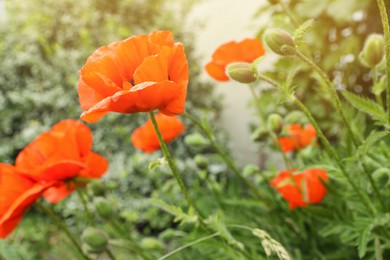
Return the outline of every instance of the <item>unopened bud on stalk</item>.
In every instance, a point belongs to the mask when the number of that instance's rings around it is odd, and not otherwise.
[[[113,208],[109,201],[107,199],[100,197],[98,197],[94,199],[94,203],[97,214],[104,219],[110,219],[112,216],[114,212]]]
[[[279,134],[282,129],[283,125],[283,121],[282,117],[278,114],[270,114],[267,120],[267,126],[269,130],[277,134]]]
[[[270,49],[276,53],[280,55],[285,56],[295,55],[296,51],[296,45],[294,40],[291,35],[287,32],[283,30],[279,29],[268,29],[265,34],[265,40]]]
[[[96,228],[91,227],[87,227],[84,231],[81,236],[81,240],[85,246],[84,247],[88,252],[86,253],[99,253],[105,250],[108,243],[108,238],[107,234],[103,231]]]
[[[192,134],[188,135],[184,138],[184,142],[188,145],[193,147],[204,148],[202,147],[207,147],[209,144],[208,140],[204,138],[201,134],[197,133]]]
[[[235,63],[230,63],[226,68],[226,74],[232,79],[238,82],[246,84],[252,83],[256,81],[257,79],[257,73],[253,65],[249,63],[245,62],[233,62]]]
[[[269,134],[268,129],[267,129],[264,127],[258,127],[251,135],[251,139],[254,141],[265,141]]]
[[[380,63],[384,55],[385,50],[384,49],[384,39],[383,35],[377,34],[372,34],[370,35],[369,35],[365,42],[363,49],[359,55],[359,58],[362,64],[367,67],[371,68],[375,66]]]
[[[196,165],[198,168],[203,170],[207,168],[208,166],[208,162],[207,158],[204,155],[198,154],[194,157],[194,161]]]

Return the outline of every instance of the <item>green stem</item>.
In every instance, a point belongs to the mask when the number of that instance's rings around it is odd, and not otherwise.
[[[325,81],[329,91],[332,99],[334,102],[335,107],[337,111],[341,116],[342,120],[345,125],[350,136],[356,148],[357,146],[358,148],[358,141],[353,132],[350,124],[348,121],[344,111],[342,108],[342,104],[340,99],[337,93],[336,89],[333,85],[328,76],[319,66],[306,56],[298,50],[296,52],[296,56],[306,63],[319,74],[321,78]]]
[[[205,229],[209,229],[205,223],[203,218],[200,212],[194,205],[191,198],[188,193],[183,181],[180,176],[177,170],[177,168],[174,162],[164,141],[153,112],[152,110],[149,114],[151,120],[154,127],[163,153],[173,174],[177,181],[180,187],[182,192],[184,195],[189,207],[192,207],[196,212],[198,216],[200,225]],[[242,254],[247,257],[248,257],[246,252],[235,247],[233,247],[234,249],[239,251]],[[223,237],[222,239],[226,242],[227,242]]]
[[[367,208],[371,212],[375,212],[375,208],[372,205],[370,201],[364,193],[362,192],[349,175],[346,170],[339,155],[338,154],[331,145],[314,118],[310,112],[302,102],[295,97],[294,96],[293,102],[302,110],[316,130],[318,136],[324,145],[325,149],[336,161],[342,173],[358,196],[361,198],[363,203]],[[260,75],[259,78],[269,83],[280,91],[285,94],[280,85],[274,81],[264,76]]]
[[[383,256],[381,247],[380,240],[378,236],[375,236],[374,239],[375,255],[375,260],[383,260]]]
[[[89,257],[85,255],[76,239],[73,236],[69,230],[66,225],[64,225],[62,221],[52,209],[45,206],[41,203],[37,202],[35,204],[51,218],[57,225],[60,229],[62,229],[67,236],[71,241],[76,248],[83,257],[83,258],[88,260],[90,258]]]
[[[372,75],[372,82],[374,88],[377,84],[377,70],[375,66],[374,65],[371,69]],[[377,103],[385,109],[382,99],[382,97],[381,93],[374,93],[374,90],[373,92],[374,94],[376,99]]]
[[[271,137],[274,144],[277,148],[280,153],[281,151],[281,154],[287,168],[294,168],[293,164],[282,150],[282,149],[275,134],[267,128],[268,133]],[[267,127],[267,124],[265,119],[261,110],[261,108],[258,104],[258,100],[259,100],[258,96],[255,91],[252,85],[248,84],[250,85],[248,85],[252,95],[253,100],[255,103],[255,105],[260,122],[260,124],[264,126],[265,127]]]
[[[187,202],[188,206],[199,212],[195,207],[193,202],[191,198],[188,193],[187,188],[186,188],[182,179],[178,171],[175,163],[166,145],[161,133],[154,115],[153,111],[152,111],[148,113],[151,120],[157,135],[161,148],[162,151],[175,178],[178,183],[183,194]]]
[[[95,225],[92,214],[91,213],[87,205],[87,203],[79,187],[75,184],[75,188],[78,195],[85,211],[85,213],[87,217],[89,224],[89,225],[94,226],[96,226]]]
[[[210,235],[203,237],[192,242],[182,246],[174,250],[163,256],[157,259],[159,260],[163,260],[171,256],[176,253],[189,247],[197,244],[212,238],[217,236],[220,234],[217,232]]]
[[[256,187],[242,175],[240,171],[234,163],[234,161],[227,153],[215,140],[213,136],[209,131],[204,128],[200,122],[191,115],[187,113],[184,113],[184,116],[188,118],[200,129],[204,132],[211,143],[217,151],[218,153],[222,158],[226,164],[235,174],[251,191],[255,196],[269,206],[270,206],[270,204],[265,202],[267,199],[263,196],[260,193]]]
[[[351,125],[348,121],[344,111],[342,108],[342,104],[340,99],[335,88],[327,75],[320,67],[307,57],[298,50],[297,50],[296,54],[301,60],[305,62],[315,70],[321,77],[326,83],[329,90],[331,96],[335,103],[336,110],[340,114],[343,121],[352,140],[355,146],[358,147],[358,141],[352,130]],[[370,183],[373,188],[374,192],[380,203],[383,209],[385,209],[385,204],[381,194],[376,184],[371,175],[368,171],[363,159],[359,154],[359,158],[362,160],[363,172],[368,179]]]
[[[111,260],[116,260],[116,258],[115,257],[109,249],[106,249],[105,251],[107,255],[108,255]]]
[[[384,36],[385,44],[386,67],[387,85],[387,92],[386,96],[387,102],[387,106],[388,120],[390,123],[390,33],[389,20],[387,14],[386,7],[384,1],[385,0],[377,0],[377,4],[379,9],[382,23],[383,27]]]
[[[296,28],[299,27],[299,24],[289,9],[283,2],[284,1],[280,0],[278,1],[282,8],[284,12],[289,18],[292,23]]]
[[[150,257],[146,256],[143,251],[133,238],[129,233],[123,230],[123,229],[117,221],[113,219],[109,222],[116,230],[118,232],[123,235],[124,238],[132,244],[132,250],[134,251],[142,257],[142,259],[150,259]]]

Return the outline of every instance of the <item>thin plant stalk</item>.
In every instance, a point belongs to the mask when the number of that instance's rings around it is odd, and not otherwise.
[[[167,161],[170,168],[176,180],[180,187],[181,191],[183,194],[187,202],[188,206],[194,209],[199,213],[192,200],[178,171],[175,163],[166,145],[161,133],[154,115],[153,111],[152,111],[148,113],[151,120],[155,130],[164,156]]]
[[[281,154],[285,164],[287,168],[294,168],[294,166],[292,162],[291,161],[282,150],[282,149],[278,141],[277,140],[275,133],[274,133],[270,130],[267,128],[268,134],[270,135],[275,146]],[[252,85],[250,83],[249,85],[248,84],[249,88],[250,89],[253,100],[255,103],[255,105],[259,119],[260,123],[261,124],[265,127],[267,127],[266,120],[265,119],[262,113],[261,108],[258,104],[258,96],[255,91]]]
[[[248,180],[242,175],[240,171],[234,163],[233,160],[226,152],[215,140],[213,136],[209,131],[204,128],[200,122],[191,115],[187,113],[184,113],[184,117],[185,116],[191,120],[196,126],[204,132],[211,143],[217,151],[218,153],[222,158],[226,164],[236,175],[250,190],[257,198],[261,200],[269,206],[270,206],[269,203],[264,202],[267,200],[264,196],[262,196],[256,187]]]
[[[219,236],[219,232],[215,232],[217,233],[214,233],[196,240],[192,242],[182,246],[174,250],[163,256],[159,258],[158,259],[158,260],[162,260],[166,259],[171,256],[187,248],[202,242],[208,240],[217,236]]]
[[[180,187],[182,192],[184,195],[186,200],[189,207],[194,209],[198,216],[199,222],[202,227],[206,229],[210,229],[205,223],[204,219],[201,214],[199,210],[196,207],[188,193],[183,181],[179,173],[171,155],[166,145],[161,133],[154,115],[153,111],[151,111],[150,113],[149,111],[149,116],[155,129],[161,148],[165,158],[167,161],[170,168]],[[247,253],[243,250],[242,250],[235,247],[231,247],[236,250],[244,256],[249,259],[251,259],[250,258]],[[222,236],[221,238],[226,242],[226,241]]]
[[[314,118],[310,112],[306,107],[301,101],[294,97],[293,102],[302,110],[309,120],[313,126],[315,128],[319,138],[324,145],[325,149],[336,161],[343,175],[356,193],[362,200],[363,203],[369,211],[374,214],[375,210],[371,202],[368,198],[355,183],[351,177],[350,177],[345,168],[339,155],[331,145]],[[274,81],[262,75],[259,75],[259,79],[263,80],[267,82],[279,90],[284,93],[281,89],[280,85]]]
[[[389,21],[386,8],[384,1],[385,0],[377,0],[377,3],[380,13],[381,20],[383,28],[385,44],[386,73],[387,79],[387,89],[386,94],[387,108],[388,120],[390,123],[390,30]]]
[[[319,74],[321,78],[325,81],[331,96],[332,100],[334,101],[335,107],[337,111],[341,116],[342,120],[345,125],[350,136],[356,148],[358,145],[358,141],[355,135],[352,130],[350,123],[348,121],[344,111],[342,108],[342,104],[340,99],[335,88],[330,80],[328,76],[319,66],[306,56],[298,50],[296,52],[296,56],[306,63],[314,70]]]
[[[94,226],[95,226],[94,220],[92,215],[87,205],[87,203],[79,187],[75,184],[75,188],[78,195],[85,211],[85,213],[87,217],[89,224],[89,225]]]
[[[68,228],[57,215],[52,209],[45,206],[41,203],[37,202],[35,204],[53,220],[59,228],[63,230],[67,237],[68,237],[75,247],[79,252],[84,259],[89,260],[90,258],[84,254],[84,253],[76,239],[71,233]]]
[[[336,110],[340,115],[355,146],[358,147],[358,141],[355,135],[352,130],[350,122],[348,122],[345,112],[342,108],[341,100],[340,99],[335,88],[327,75],[320,67],[307,57],[298,50],[297,50],[296,54],[301,60],[305,62],[315,70],[321,77],[326,83],[329,90],[331,96],[335,103]],[[386,209],[384,201],[380,192],[376,184],[371,175],[368,171],[363,159],[362,162],[363,172],[368,179],[373,189],[375,194],[379,201],[383,209]]]

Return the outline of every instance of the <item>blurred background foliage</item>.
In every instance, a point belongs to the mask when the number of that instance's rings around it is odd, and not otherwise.
[[[78,71],[88,56],[98,47],[134,34],[146,33],[158,29],[168,29],[173,31],[177,41],[184,42],[190,66],[190,80],[186,110],[210,124],[210,128],[215,128],[220,109],[220,105],[211,85],[199,79],[201,68],[193,52],[192,40],[196,35],[196,29],[190,32],[182,30],[181,22],[196,1],[136,0],[64,0],[60,1],[42,0],[6,0],[7,18],[2,22],[0,32],[0,162],[13,163],[19,151],[40,133],[63,118],[78,118],[81,112],[77,96]],[[357,259],[361,233],[352,228],[361,224],[344,222],[350,212],[343,201],[356,201],[357,212],[365,212],[351,191],[342,199],[336,189],[345,190],[345,182],[332,180],[334,187],[321,205],[289,211],[285,202],[267,183],[277,170],[270,164],[267,170],[259,169],[256,164],[247,166],[241,171],[266,198],[269,204],[250,197],[247,189],[234,177],[210,144],[185,118],[187,133],[170,144],[178,163],[178,167],[197,205],[205,216],[215,213],[216,224],[225,222],[234,237],[230,242],[245,241],[245,247],[255,259],[268,259],[258,237],[237,228],[237,224],[262,228],[283,245],[295,259]],[[148,156],[135,151],[129,140],[131,132],[146,120],[147,116],[142,114],[128,115],[109,114],[96,124],[90,125],[94,136],[94,149],[108,158],[111,168],[103,181],[88,185],[87,194],[90,208],[99,226],[105,229],[113,240],[111,247],[118,259],[133,259],[128,256],[140,255],[139,259],[154,259],[172,250],[209,234],[186,223],[178,226],[173,217],[147,201],[150,196],[180,207],[185,205],[179,189],[167,168],[161,166],[149,171],[147,165],[162,156],[160,151]],[[310,0],[306,1],[290,0],[289,7],[296,26],[278,0],[269,0],[269,4],[259,8],[256,19],[268,14],[267,28],[276,27],[292,32],[300,24],[310,18],[315,18],[315,23],[300,47],[322,67],[339,88],[345,88],[372,97],[369,70],[360,64],[357,57],[368,34],[382,30],[374,0]],[[73,259],[77,254],[62,233],[41,211],[33,207],[19,226],[7,240],[0,240],[0,259]],[[334,143],[346,137],[342,130],[340,117],[334,111],[328,95],[318,83],[318,77],[308,67],[291,58],[279,57],[272,69],[263,73],[282,83],[289,72],[296,71],[295,84],[299,86],[296,94],[313,112],[328,136]],[[242,259],[225,243],[214,239],[184,250],[170,259]],[[79,198],[75,195],[54,207],[75,234],[80,234],[88,224]],[[275,93],[263,90],[256,105],[260,106],[265,116],[276,112],[284,116],[296,108],[287,104],[281,106]],[[320,147],[312,147],[293,158],[303,165],[326,165],[338,179],[335,162],[319,153]],[[115,212],[109,220],[98,216],[93,201],[97,195],[109,201]],[[388,165],[390,158],[385,142],[374,148],[375,153],[382,154],[369,166],[374,170],[377,164]],[[353,116],[359,127],[356,131],[363,135],[367,128],[371,128],[369,117]],[[367,259],[374,258],[373,239],[367,239]],[[121,240],[130,236],[134,242],[130,248],[122,248]],[[377,229],[382,229],[382,219],[370,219]],[[219,130],[218,138],[224,146],[227,137]],[[384,258],[388,257],[390,244],[383,244]],[[349,170],[356,171],[356,165],[351,163]],[[259,36],[265,30],[259,27]]]

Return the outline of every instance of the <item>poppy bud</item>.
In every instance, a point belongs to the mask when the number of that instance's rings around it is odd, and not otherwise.
[[[230,63],[226,68],[226,74],[232,79],[238,82],[246,84],[252,83],[256,81],[257,79],[257,73],[253,65],[249,63],[245,62],[233,62],[235,63]]]
[[[103,183],[100,181],[92,181],[88,184],[88,188],[91,193],[96,196],[100,196],[104,195],[105,191],[105,187]]]
[[[195,133],[193,134],[188,135],[184,138],[184,142],[188,145],[190,146],[202,148],[209,145],[208,139],[207,141],[202,135],[198,133]]]
[[[277,134],[279,134],[282,129],[283,125],[283,121],[282,117],[278,114],[270,114],[267,120],[267,126],[269,130]]]
[[[161,246],[162,246],[160,241],[154,238],[150,237],[146,237],[141,240],[141,247],[145,249],[154,249],[161,248]]]
[[[100,197],[98,197],[94,199],[94,203],[96,211],[100,217],[101,217],[104,219],[110,219],[112,216],[114,211],[110,203],[107,199]]]
[[[208,165],[208,161],[206,157],[204,155],[198,154],[194,157],[194,161],[196,165],[199,169],[206,169]]]
[[[370,68],[375,66],[380,63],[384,55],[384,38],[382,35],[378,34],[370,34],[366,40],[362,51],[359,55],[360,60],[363,65]]]
[[[254,141],[263,141],[268,137],[269,133],[268,129],[267,129],[263,127],[258,127],[251,135],[251,139]]]
[[[276,53],[280,55],[285,56],[295,55],[296,51],[296,47],[295,42],[291,35],[285,31],[280,29],[268,29],[265,35],[265,40],[270,49]]]
[[[295,111],[292,111],[285,116],[284,120],[286,123],[287,124],[295,124],[297,123],[306,124],[308,123],[306,117],[303,112],[297,110],[293,110]]]
[[[81,240],[85,245],[84,247],[88,253],[99,253],[105,250],[108,243],[108,238],[107,234],[103,231],[96,228],[91,227],[87,227],[84,231],[81,236]]]

